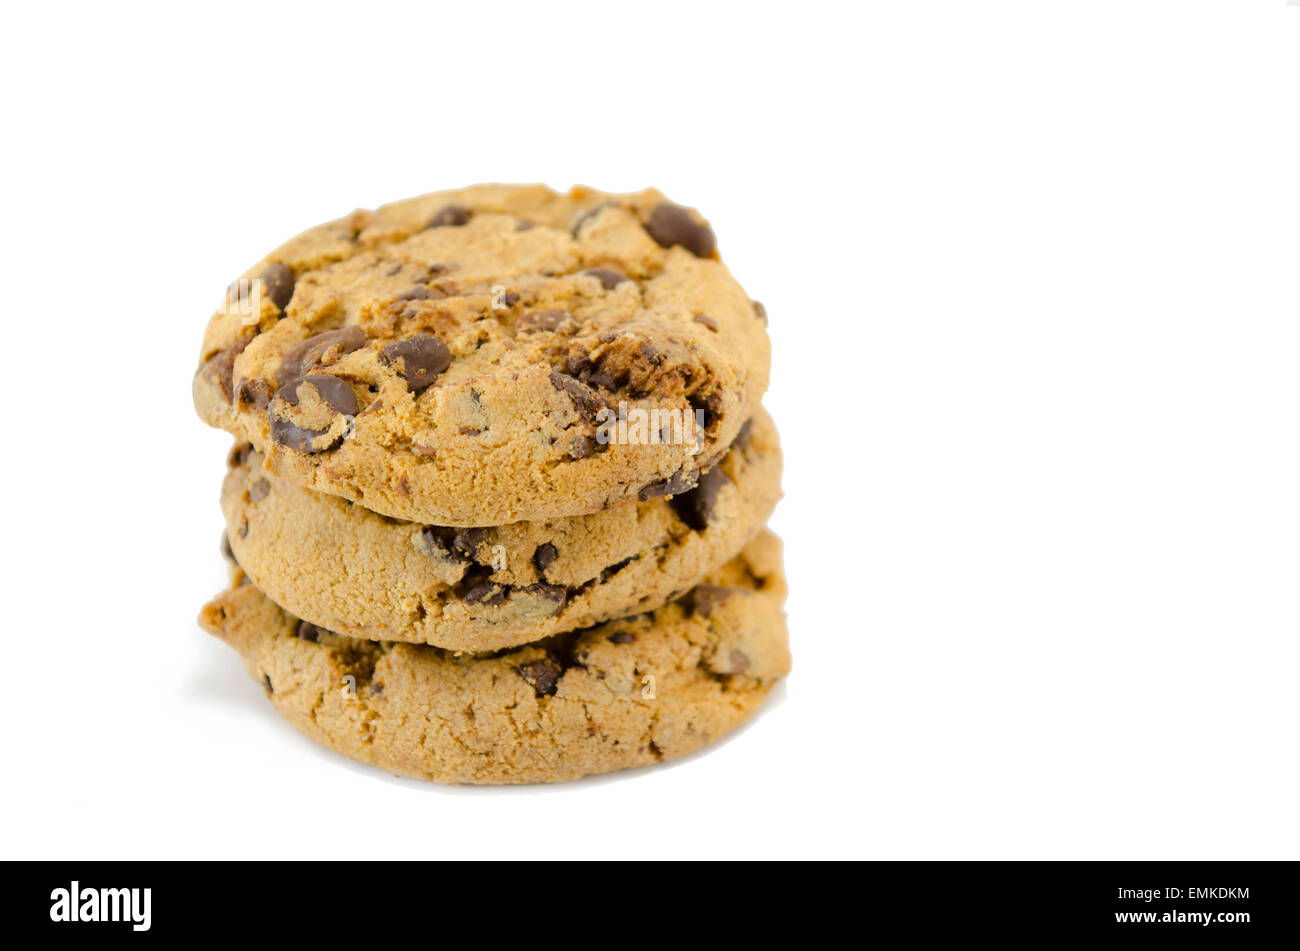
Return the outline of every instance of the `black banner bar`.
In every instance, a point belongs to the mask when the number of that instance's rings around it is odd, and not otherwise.
[[[537,938],[536,905],[543,903],[557,925],[576,916],[587,930],[598,923],[654,931],[672,928],[670,895],[681,900],[691,916],[717,914],[719,927],[772,927],[780,922],[815,936],[832,926],[848,927],[852,934],[975,937],[1079,937],[1148,944],[1152,939],[1246,945],[1292,939],[1298,933],[1294,863],[943,862],[927,863],[733,864],[719,869],[707,864],[625,863],[613,868],[588,868],[581,863],[516,871],[471,864],[454,868],[422,863],[54,862],[9,863],[5,918],[26,928],[137,942],[160,936],[247,939],[250,931],[283,925],[299,937],[382,939],[383,921],[413,923],[436,907],[440,915],[479,919],[485,913],[506,931],[510,914],[529,915],[527,933]]]

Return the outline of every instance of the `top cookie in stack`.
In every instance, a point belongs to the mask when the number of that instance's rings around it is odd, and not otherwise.
[[[201,417],[256,448],[270,474],[303,487],[351,500],[381,515],[447,527],[483,527],[595,513],[617,503],[685,492],[718,461],[757,409],[767,383],[770,354],[763,313],[718,260],[712,230],[696,213],[669,202],[656,190],[618,196],[578,187],[563,195],[544,187],[487,185],[413,198],[318,226],[283,245],[247,272],[207,327],[193,396]],[[599,430],[619,410],[633,422],[654,410],[704,419],[698,440],[601,440]]]

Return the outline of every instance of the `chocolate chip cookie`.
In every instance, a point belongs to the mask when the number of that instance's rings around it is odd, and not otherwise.
[[[540,186],[485,185],[410,199],[317,226],[273,251],[236,283],[207,329],[192,390],[200,417],[258,448],[270,473],[294,484],[348,499],[387,516],[444,527],[485,527],[587,514],[629,500],[683,494],[716,462],[757,408],[768,379],[769,348],[764,315],[720,262],[708,222],[653,190],[619,196],[578,187],[563,195]]]
[[[295,615],[340,634],[369,639],[421,642],[455,650],[479,652],[505,648],[623,615],[657,608],[736,555],[761,529],[779,498],[781,459],[777,433],[771,418],[761,408],[717,465],[703,473],[695,487],[677,496],[626,502],[594,514],[489,528],[451,528],[394,520],[340,498],[305,489],[263,471],[261,454],[245,443],[233,450],[221,498],[232,555],[262,592]]]
[[[307,736],[344,755],[395,773],[445,783],[513,783],[554,782],[675,758],[718,738],[751,716],[790,665],[782,604],[785,592],[777,539],[764,532],[739,555],[682,598],[656,610],[485,657],[458,656],[428,645],[357,640],[322,630],[283,611],[251,584],[238,584],[204,607],[199,623],[240,652],[247,668],[282,714]]]

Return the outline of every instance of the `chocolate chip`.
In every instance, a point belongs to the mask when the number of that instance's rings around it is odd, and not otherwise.
[[[552,614],[553,616],[561,613],[567,601],[568,590],[565,586],[537,583],[520,589],[525,593],[553,602],[556,606]]]
[[[736,674],[742,673],[748,669],[750,665],[750,661],[749,657],[740,651],[733,649],[729,655],[731,673]]]
[[[264,689],[269,693],[274,693],[271,679],[268,674],[264,674],[263,683]]]
[[[590,456],[595,452],[596,442],[591,436],[575,436],[571,443],[568,454],[572,460],[580,460]]]
[[[317,642],[319,637],[319,629],[314,625],[304,620],[299,622],[296,630],[294,636],[305,641],[312,642]]]
[[[578,236],[583,226],[588,222],[595,219],[601,212],[607,208],[616,206],[616,203],[611,201],[605,201],[584,212],[576,218],[572,226],[571,231],[574,237]]]
[[[689,609],[691,615],[710,616],[716,606],[734,593],[736,589],[732,587],[707,584],[696,585],[691,593]]]
[[[544,659],[520,665],[513,669],[533,688],[537,696],[549,696],[555,694],[558,682],[563,673],[562,669],[553,661],[549,659]]]
[[[664,355],[649,342],[645,341],[640,344],[637,351],[641,360],[653,367],[657,367],[663,364],[665,359]]]
[[[235,558],[230,544],[228,535],[224,530],[221,535],[221,540],[220,547],[222,555],[229,561],[234,562]]]
[[[707,315],[701,314],[695,316],[692,320],[707,327],[714,332],[718,332],[719,328],[718,322],[713,318]]]
[[[607,582],[612,577],[616,575],[640,556],[633,555],[603,569],[599,577],[601,583]]]
[[[703,415],[703,425],[706,430],[711,430],[721,421],[724,402],[722,395],[715,391],[704,393],[697,391],[688,395],[688,399],[692,408],[697,414],[697,420],[701,411]]]
[[[712,257],[715,251],[715,239],[710,226],[696,222],[685,208],[670,203],[663,203],[653,210],[645,227],[650,236],[661,246],[666,248],[676,245],[682,246],[698,257]]]
[[[653,498],[665,495],[678,495],[693,489],[699,479],[699,473],[695,471],[687,472],[683,469],[680,469],[667,480],[646,486],[639,491],[638,499],[643,502]]]
[[[211,373],[226,400],[231,400],[233,393],[233,365],[237,353],[230,348],[217,354],[206,364],[204,369]]]
[[[227,465],[229,469],[242,467],[247,461],[254,448],[251,443],[240,443],[233,447],[227,457]]]
[[[425,551],[432,555],[438,555],[450,560],[462,562],[468,562],[470,558],[454,547],[455,538],[457,533],[454,529],[436,526],[426,526],[421,529],[421,535]]]
[[[430,220],[426,226],[426,230],[432,228],[444,226],[464,226],[471,218],[473,213],[470,209],[454,204],[449,204],[437,212]]]
[[[434,300],[445,298],[446,294],[440,291],[434,290],[427,287],[417,287],[398,296],[396,300],[401,301]]]
[[[250,486],[248,490],[248,499],[249,503],[255,503],[266,497],[270,491],[270,484],[268,480],[264,479],[259,479]]]
[[[470,588],[462,597],[463,602],[470,604],[481,604],[492,606],[504,603],[509,598],[509,590],[504,586],[490,581],[480,583]]]
[[[751,303],[755,315],[766,324],[768,321],[768,316],[765,306],[760,302],[756,300],[752,300]]]
[[[209,373],[215,380],[225,399],[229,401],[233,398],[233,370],[235,359],[247,346],[252,337],[241,337],[235,343],[221,351],[209,359],[199,371]]]
[[[751,418],[743,423],[738,431],[736,436],[731,444],[731,448],[744,450],[748,447],[753,425],[753,419]]]
[[[573,377],[553,370],[550,374],[550,381],[556,389],[568,394],[573,401],[580,415],[589,422],[595,422],[597,415],[601,409],[605,408],[604,402],[595,391]]]
[[[702,474],[695,488],[688,492],[674,497],[670,503],[677,514],[688,526],[697,531],[703,531],[713,519],[715,514],[717,496],[720,490],[732,482],[720,467],[715,466]]]
[[[277,371],[277,381],[281,386],[288,381],[306,374],[315,369],[332,364],[345,355],[359,349],[368,342],[369,337],[359,326],[354,325],[320,333],[299,342],[291,347],[282,355],[280,367]]]
[[[616,631],[609,635],[607,639],[612,643],[620,645],[631,643],[635,641],[635,636],[627,631]]]
[[[584,350],[575,347],[568,355],[566,361],[566,368],[569,374],[577,376],[589,371],[594,365],[589,353]]]
[[[533,563],[539,574],[544,576],[546,569],[555,561],[558,556],[558,550],[554,544],[548,542],[537,547],[533,556]]]
[[[349,384],[337,377],[326,374],[311,374],[288,382],[284,387],[280,396],[293,407],[299,405],[300,399],[299,388],[305,384],[312,385],[321,400],[335,412],[349,416],[357,415],[359,408],[355,393]]]
[[[261,273],[259,277],[263,290],[280,311],[284,312],[293,295],[296,280],[293,271],[282,263],[276,263],[271,265]]]
[[[386,345],[381,352],[381,359],[385,364],[394,368],[399,375],[403,377],[409,390],[417,394],[421,393],[431,385],[436,377],[447,369],[451,360],[450,350],[438,337],[425,333],[418,333],[409,338]]]
[[[248,378],[240,381],[236,391],[235,399],[236,405],[241,407],[246,406],[261,410],[266,408],[271,398],[271,390],[268,381],[255,378]]]
[[[597,278],[605,290],[613,290],[618,284],[631,280],[622,273],[606,268],[596,267],[583,270],[583,274]]]
[[[486,539],[489,533],[489,529],[483,528],[464,528],[455,532],[451,545],[452,549],[470,559],[475,559],[478,546]]]
[[[572,317],[571,311],[563,309],[550,309],[542,311],[531,312],[520,318],[516,326],[520,332],[531,332],[541,330],[553,331],[566,320]]]
[[[275,442],[288,448],[308,454],[314,454],[332,451],[341,444],[343,438],[341,434],[327,444],[319,447],[315,445],[315,440],[327,434],[328,430],[312,430],[299,427],[287,419],[272,416],[270,423],[270,430],[272,438]]]

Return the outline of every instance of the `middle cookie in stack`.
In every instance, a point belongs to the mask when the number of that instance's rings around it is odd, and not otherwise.
[[[247,443],[232,451],[222,494],[229,544],[237,562],[258,588],[294,615],[322,628],[358,638],[426,643],[452,650],[478,652],[504,649],[619,617],[657,609],[733,558],[763,528],[780,495],[781,459],[776,427],[761,408],[715,467],[690,492],[617,505],[594,514],[488,528],[446,528],[393,519],[343,499],[305,489],[266,473],[261,454]]]

